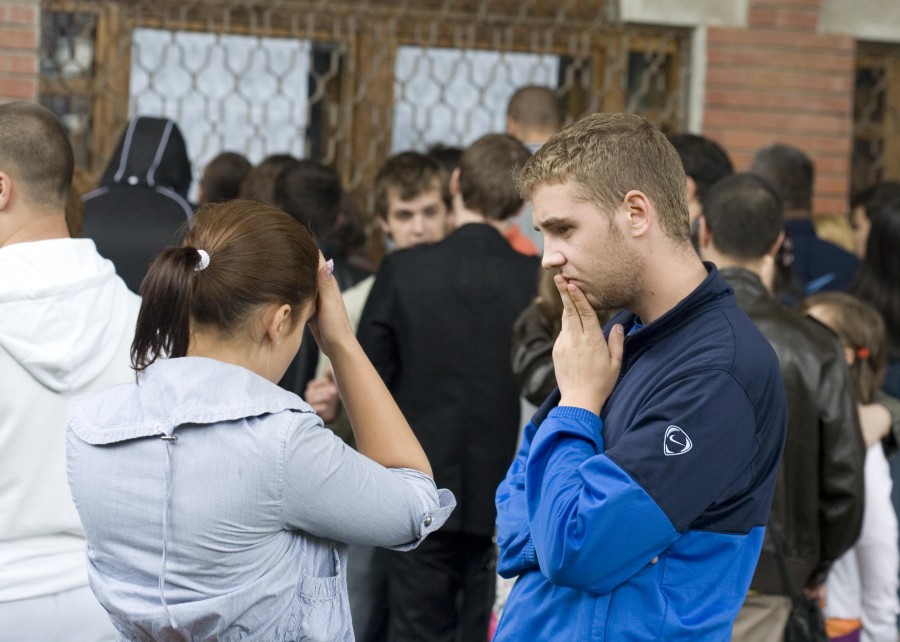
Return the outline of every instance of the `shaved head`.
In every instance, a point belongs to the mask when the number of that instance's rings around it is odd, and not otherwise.
[[[507,116],[524,128],[544,130],[552,132],[558,131],[562,124],[563,114],[556,94],[549,87],[535,86],[527,86],[519,89],[515,92],[508,103]]]
[[[63,208],[70,188],[74,166],[73,150],[65,130],[53,113],[37,104],[20,101],[0,105],[0,171],[8,174],[17,185],[25,200],[34,205]]]

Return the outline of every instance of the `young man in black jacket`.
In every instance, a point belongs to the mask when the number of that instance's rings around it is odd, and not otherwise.
[[[513,171],[530,157],[526,148],[511,136],[495,134],[482,137],[465,151],[451,179],[456,230],[439,243],[397,251],[385,258],[364,309],[358,331],[359,341],[384,379],[431,461],[436,481],[454,491],[459,507],[442,529],[414,552],[395,555],[390,551],[378,551],[387,558],[390,609],[389,640],[426,641],[485,640],[494,591],[496,550],[493,540],[495,516],[494,493],[514,455],[519,427],[520,401],[511,373],[510,352],[512,323],[534,296],[539,266],[537,257],[526,257],[511,248],[500,231],[503,221],[516,214],[523,204],[514,184]]]
[[[747,599],[735,624],[733,640],[781,640],[791,606],[772,540],[776,535],[781,540],[794,593],[818,600],[831,564],[857,540],[862,521],[864,450],[851,378],[837,338],[820,324],[781,305],[773,296],[774,257],[784,237],[781,201],[775,189],[763,177],[740,172],[713,185],[704,201],[699,231],[700,256],[717,264],[723,276],[734,289],[737,302],[774,347],[779,359],[786,390],[788,413],[787,436],[765,543]]]

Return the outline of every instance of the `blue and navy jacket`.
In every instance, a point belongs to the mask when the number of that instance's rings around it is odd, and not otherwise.
[[[785,435],[786,407],[778,360],[768,342],[735,303],[733,291],[710,263],[708,278],[690,295],[653,323],[627,336],[619,380],[599,416],[584,409],[558,406],[558,390],[542,405],[525,431],[520,450],[497,494],[500,575],[519,578],[507,602],[494,642],[553,640],[730,640],[732,624],[745,598],[760,551]],[[627,334],[636,322],[633,314],[621,314],[608,324],[623,323]]]

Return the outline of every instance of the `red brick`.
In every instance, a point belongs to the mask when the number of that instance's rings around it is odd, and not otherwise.
[[[852,108],[853,99],[851,95],[824,95],[811,99],[809,95],[784,92],[761,91],[753,88],[743,89],[731,89],[707,88],[705,95],[705,102],[708,107],[736,107],[766,109],[783,109],[802,113],[809,112],[824,114],[847,114]]]
[[[771,133],[765,133],[737,130],[732,127],[724,129],[720,128],[706,127],[703,133],[718,141],[732,157],[737,169],[746,169],[753,157],[759,149],[774,143],[778,137]]]
[[[5,23],[9,25],[38,26],[38,8],[34,6],[6,3],[0,3],[0,24]]]
[[[741,150],[737,151],[726,148],[734,166],[736,171],[744,171],[748,169],[752,162],[755,152]]]
[[[38,45],[38,35],[36,30],[22,29],[13,29],[0,25],[0,49],[37,49]]]
[[[728,126],[704,126],[704,133],[720,141],[727,150],[735,150],[735,153],[748,152],[754,154],[761,148],[774,143],[782,143],[792,145],[814,156],[822,155],[844,155],[849,157],[852,145],[850,137],[833,137],[816,135],[806,136],[800,136],[785,132],[761,132],[740,123]]]
[[[805,52],[801,51],[791,52],[782,51],[774,52],[755,47],[727,47],[723,46],[710,48],[707,52],[707,63],[711,66],[723,67],[730,66],[742,66],[775,67],[782,69],[795,69],[805,71],[821,71],[847,73],[855,68],[855,57],[851,51],[840,51],[836,53],[814,52]]]
[[[745,88],[756,88],[768,90],[794,90],[808,92],[839,93],[849,93],[853,91],[855,80],[852,74],[810,74],[794,71],[775,69],[736,69],[708,68],[706,81],[707,87],[726,86],[735,86]]]
[[[0,55],[0,74],[36,74],[38,70],[38,58],[36,54],[18,53],[4,53]]]
[[[720,110],[709,111],[705,117],[706,125],[711,126],[726,126],[739,124],[761,131],[785,132],[789,131],[795,134],[814,134],[850,136],[852,132],[852,118],[849,113],[845,116],[814,115],[809,113],[801,114],[791,112]]]
[[[849,156],[839,156],[835,157],[823,157],[818,160],[816,166],[816,173],[823,176],[832,175],[840,176],[849,175],[851,168],[851,164]]]
[[[849,186],[849,172],[845,175],[841,177],[827,176],[820,176],[818,171],[821,163],[813,161],[816,169],[815,188],[816,193],[825,194],[842,195],[847,193]]]
[[[0,97],[9,98],[35,99],[37,96],[37,83],[36,79],[11,78],[0,76]]]
[[[845,216],[848,208],[848,200],[846,197],[824,196],[816,194],[813,199],[813,210],[817,216]]]

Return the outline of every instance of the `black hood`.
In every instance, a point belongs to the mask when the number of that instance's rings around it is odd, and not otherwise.
[[[185,199],[191,184],[191,167],[184,139],[176,123],[172,119],[141,116],[137,116],[130,121],[117,146],[116,150],[99,183],[100,187],[116,185],[140,185],[152,188],[163,187],[173,190]]]

